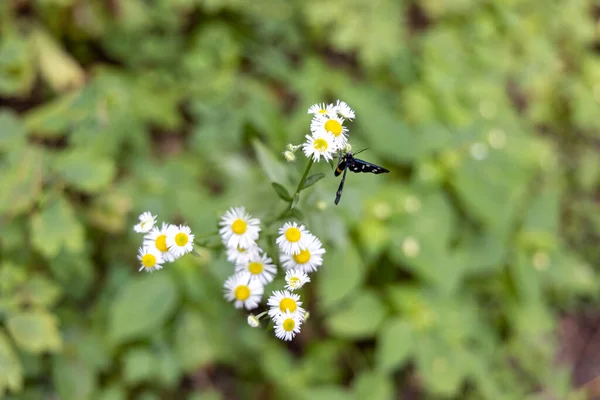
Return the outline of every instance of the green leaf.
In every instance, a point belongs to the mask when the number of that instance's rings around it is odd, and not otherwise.
[[[62,294],[60,287],[53,281],[42,276],[34,275],[29,278],[28,280],[19,291],[17,295],[21,298],[22,303],[26,303],[34,306],[46,308],[52,307],[59,299]]]
[[[323,309],[329,309],[333,307],[356,290],[360,286],[364,279],[364,270],[358,253],[354,247],[349,247],[342,251],[336,251],[331,255],[325,254],[324,263],[327,267],[319,271],[319,278],[317,284],[320,302]]]
[[[61,197],[51,199],[40,211],[35,213],[31,219],[31,240],[34,247],[48,258],[53,258],[57,256],[62,249],[75,253],[82,252],[84,245],[84,231],[82,226],[77,219],[73,210],[69,202],[65,199]]]
[[[316,387],[305,389],[301,392],[301,399],[306,400],[348,400],[349,394],[347,391],[340,387],[331,385],[333,386],[324,386]]]
[[[222,400],[223,398],[222,394],[214,389],[210,389],[206,390],[205,388],[202,393],[194,392],[196,393],[192,393],[185,399],[188,400]]]
[[[30,209],[37,199],[37,197],[41,190],[43,161],[42,154],[39,150],[27,147],[23,151],[10,154],[6,165],[0,164],[0,180],[2,183],[2,190],[0,190],[0,214],[5,214],[16,215],[25,212]]]
[[[61,48],[58,42],[47,32],[41,29],[35,29],[31,35],[32,43],[36,50],[37,54],[38,67],[43,78],[54,90],[60,91],[72,88],[76,88],[83,84],[85,79],[85,74],[83,70],[71,56]]]
[[[136,384],[145,381],[151,381],[155,374],[156,359],[148,349],[140,348],[135,348],[128,351],[123,358],[123,365],[124,367],[123,374],[125,382],[132,384]]]
[[[292,199],[292,197],[284,186],[276,182],[272,182],[271,184],[274,189],[279,197],[283,200],[289,203]]]
[[[112,343],[119,344],[132,339],[150,337],[156,333],[173,313],[179,300],[177,289],[169,274],[162,271],[159,273],[137,277],[124,285],[113,301],[110,307],[108,335]]]
[[[127,400],[127,393],[124,388],[117,384],[113,384],[103,389],[100,393],[97,398],[99,400]]]
[[[114,162],[109,158],[99,156],[87,150],[82,150],[76,149],[72,151],[63,152],[57,157],[53,166],[57,174],[67,182],[77,189],[89,193],[95,193],[107,188],[113,180],[116,171]]]
[[[22,390],[23,384],[23,370],[19,358],[12,347],[9,339],[3,330],[0,330],[0,395],[6,389],[16,392]]]
[[[368,399],[371,400],[386,400],[394,398],[394,387],[390,378],[381,373],[372,371],[364,371],[357,377],[355,379],[353,383],[353,395],[356,400]]]
[[[341,337],[352,339],[365,339],[374,336],[377,330],[385,318],[386,312],[385,306],[375,293],[368,291],[363,291],[355,294],[331,316],[327,320],[327,325],[331,332]]]
[[[5,29],[0,42],[0,96],[5,97],[14,97],[27,95],[35,82],[36,74],[34,63],[34,55],[26,38],[10,33],[10,29]]]
[[[303,213],[297,208],[294,208],[290,210],[290,216],[300,221],[304,221],[305,219],[305,217]]]
[[[291,209],[294,209],[298,203],[300,198],[299,195],[300,194],[295,194],[292,200],[291,206],[290,204]]]
[[[23,146],[26,142],[26,131],[22,122],[15,113],[9,110],[0,109],[0,126],[2,130],[2,134],[0,134],[0,152],[5,151],[15,151]]]
[[[467,351],[461,348],[460,349],[450,348],[447,343],[439,340],[439,337],[421,337],[419,341],[419,345],[416,351],[416,360],[419,376],[428,387],[428,391],[448,397],[455,397],[460,389],[462,383],[466,377],[468,365],[461,355]]]
[[[303,186],[302,186],[301,190],[303,190],[313,185],[320,180],[325,177],[325,173],[318,173],[308,177],[305,181]]]
[[[267,176],[271,182],[275,182],[280,184],[284,184],[288,182],[287,169],[283,163],[275,158],[270,150],[261,142],[255,139],[251,142],[254,148],[260,165],[263,171]]]
[[[399,318],[388,319],[380,331],[377,338],[377,345],[375,354],[377,367],[385,372],[391,372],[401,366],[411,354],[414,347],[412,330],[410,323]]]
[[[58,322],[57,318],[53,315],[43,311],[28,311],[10,316],[7,320],[7,328],[13,339],[20,348],[26,351],[37,354],[47,351],[54,352],[60,350],[62,346],[62,340],[57,326]]]
[[[54,384],[57,389],[60,398],[66,400],[71,400],[90,399],[95,391],[97,385],[95,373],[92,369],[80,360],[69,359],[61,355],[54,357],[53,368],[53,376]]]
[[[211,345],[207,332],[206,325],[201,315],[188,309],[177,320],[175,327],[175,352],[181,366],[186,372],[191,372],[199,369],[212,362],[216,358],[217,354],[215,347]],[[189,351],[191,347],[195,351]]]

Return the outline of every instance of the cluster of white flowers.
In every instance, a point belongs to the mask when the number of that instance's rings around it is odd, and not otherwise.
[[[194,235],[188,226],[167,224],[163,222],[160,229],[155,227],[156,221],[156,217],[149,212],[144,212],[139,217],[139,223],[132,228],[137,232],[145,234],[142,247],[138,249],[138,258],[141,264],[139,271],[143,270],[151,272],[162,268],[165,262],[172,262],[187,253],[193,251]]]
[[[335,104],[318,103],[313,105],[308,109],[308,113],[314,115],[310,124],[311,135],[306,135],[306,142],[302,145],[293,146],[291,143],[282,154],[289,163],[295,160],[295,151],[301,147],[307,158],[312,158],[315,162],[319,162],[323,158],[326,162],[332,160],[336,152],[345,148],[348,143],[348,128],[343,124],[347,120],[352,120],[356,117],[354,111],[343,101],[338,100]]]
[[[294,222],[286,222],[279,230],[280,235],[276,240],[280,253],[280,261],[286,270],[285,281],[285,290],[275,290],[267,300],[268,312],[248,316],[248,324],[254,328],[260,325],[260,318],[266,314],[273,319],[276,337],[285,340],[290,340],[300,331],[300,327],[305,319],[306,312],[301,306],[300,295],[292,292],[300,288],[310,280],[307,273],[315,271],[322,265],[324,250],[320,241],[306,229]],[[261,229],[259,219],[253,217],[242,207],[229,209],[221,218],[219,234],[226,249],[228,261],[235,265],[235,273],[226,280],[224,285],[225,297],[228,301],[233,302],[235,307],[250,310],[259,307],[264,291],[264,286],[272,282],[277,274],[277,269],[273,261],[257,243]]]

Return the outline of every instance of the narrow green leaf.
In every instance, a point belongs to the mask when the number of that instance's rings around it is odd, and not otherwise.
[[[271,184],[274,189],[279,197],[285,201],[289,203],[292,199],[292,197],[284,186],[276,182],[272,182]]]
[[[292,217],[297,219],[301,221],[305,221],[305,217],[303,213],[297,208],[294,208],[290,210],[290,213]]]
[[[295,194],[290,207],[292,208],[290,209],[294,209],[297,204],[299,201],[299,194]]]
[[[61,349],[62,345],[62,340],[57,326],[59,322],[55,316],[43,311],[28,311],[10,316],[7,321],[7,327],[13,339],[20,348],[26,351],[37,354],[46,351],[57,351]]]
[[[118,344],[132,339],[153,336],[155,332],[173,312],[178,302],[178,291],[170,276],[166,273],[158,273],[134,279],[126,283],[113,302],[110,308],[109,325],[109,337],[113,343]]]
[[[304,183],[303,187],[300,189],[303,190],[313,185],[320,180],[325,177],[325,174],[323,173],[318,173],[307,177],[307,178]]]

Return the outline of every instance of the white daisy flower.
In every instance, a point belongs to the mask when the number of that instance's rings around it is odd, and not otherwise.
[[[312,133],[315,134],[324,132],[328,132],[333,135],[336,148],[343,148],[346,144],[348,140],[347,136],[348,128],[343,126],[344,120],[343,118],[336,116],[316,115],[311,122],[310,128]]]
[[[276,273],[276,268],[271,259],[263,251],[261,255],[258,251],[251,254],[247,262],[240,263],[236,264],[236,272],[250,272],[252,279],[257,279],[264,285],[272,282]]]
[[[319,162],[321,156],[326,161],[332,160],[334,154],[337,149],[333,134],[326,132],[318,132],[312,135],[306,135],[307,140],[303,147],[303,151],[307,158],[313,157],[313,161]]]
[[[306,237],[309,233],[303,225],[298,226],[296,222],[286,222],[279,230],[280,236],[275,240],[280,249],[285,254],[297,254],[307,246],[304,243]]]
[[[225,294],[225,298],[229,301],[234,301],[235,308],[240,308],[244,307],[249,310],[258,307],[262,297],[263,291],[263,287],[259,280],[253,280],[248,272],[241,272],[229,277],[224,284]]]
[[[318,238],[310,233],[306,233],[304,242],[305,248],[298,253],[293,255],[291,254],[282,254],[280,258],[283,267],[287,269],[296,269],[308,273],[315,271],[323,264],[323,254],[326,252]]]
[[[247,249],[253,246],[258,238],[261,229],[259,225],[261,220],[255,218],[251,218],[251,215],[247,213],[244,207],[238,207],[236,208],[232,208],[224,214],[219,223],[221,227],[219,233],[225,246],[229,248],[239,246]]]
[[[138,232],[139,233],[144,233],[148,232],[153,228],[155,223],[156,223],[156,216],[154,216],[149,212],[143,212],[139,217],[139,223],[133,227],[134,231]]]
[[[285,288],[292,291],[299,289],[306,283],[310,282],[310,279],[306,273],[301,270],[291,269],[286,272],[285,280],[286,282]]]
[[[247,248],[243,248],[239,246],[227,248],[226,252],[228,261],[234,264],[243,263],[247,263],[252,255],[261,249],[254,243],[251,247]]]
[[[287,311],[291,313],[296,313],[300,315],[304,315],[305,310],[301,307],[302,303],[298,294],[294,294],[287,290],[282,291],[274,291],[267,301],[267,305],[271,307],[268,312],[269,316],[273,318]]]
[[[169,251],[173,254],[178,258],[187,253],[191,252],[193,249],[194,234],[191,233],[191,229],[185,225],[171,225],[168,230],[166,241]]]
[[[140,266],[139,271],[144,270],[148,272],[152,272],[158,270],[162,268],[162,264],[164,261],[159,251],[147,246],[144,246],[138,249],[138,259],[141,263],[141,268]]]
[[[337,102],[334,108],[336,113],[343,117],[344,119],[348,119],[351,120],[355,118],[355,114],[353,110],[348,106],[348,104],[343,101],[337,100]]]
[[[258,317],[252,314],[250,314],[249,316],[248,314],[247,321],[248,325],[254,328],[258,327],[260,326],[260,322]]]
[[[332,104],[318,103],[311,106],[310,106],[307,112],[308,114],[319,115],[334,115],[335,113],[334,105]]]
[[[299,333],[302,322],[302,318],[300,314],[296,313],[285,312],[275,317],[274,322],[275,322],[274,327],[276,337],[283,340],[287,341],[291,341],[295,335]]]
[[[163,222],[161,228],[154,227],[150,232],[145,235],[143,243],[144,245],[154,249],[159,252],[163,258],[165,262],[171,262],[178,258],[176,254],[170,251],[167,242],[167,238],[169,230],[172,225],[167,224]]]

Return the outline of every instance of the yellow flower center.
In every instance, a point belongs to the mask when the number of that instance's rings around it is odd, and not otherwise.
[[[320,114],[324,114],[328,111],[325,109],[321,109],[317,112]]]
[[[240,235],[246,232],[247,229],[247,225],[245,221],[241,219],[236,219],[232,224],[232,231],[236,234]]]
[[[306,250],[301,250],[300,253],[297,254],[293,256],[294,260],[299,264],[304,264],[310,260],[311,256],[309,250],[305,249]]]
[[[328,144],[326,140],[322,138],[319,138],[314,141],[314,149],[320,152],[325,152],[328,148]]]
[[[331,132],[335,137],[339,136],[342,132],[342,126],[340,122],[336,120],[332,119],[330,119],[325,123],[324,127],[326,131]]]
[[[189,239],[188,240],[188,235],[182,232],[179,232],[175,237],[175,242],[178,246],[182,247],[186,245],[188,243]]]
[[[284,313],[287,309],[288,310],[292,313],[296,311],[297,305],[295,300],[291,298],[285,298],[280,301],[280,310]]]
[[[238,252],[241,253],[245,253],[246,251],[246,249],[239,246],[237,246]]]
[[[286,230],[285,235],[286,239],[290,242],[298,242],[300,239],[301,233],[299,229],[295,227],[291,227]]]
[[[263,263],[259,262],[250,262],[248,266],[248,269],[250,273],[255,275],[260,274],[263,270]]]
[[[290,287],[295,288],[300,284],[300,279],[297,277],[292,277],[289,279],[289,283]]]
[[[163,235],[158,236],[155,241],[156,247],[162,252],[167,252],[168,250],[168,248],[166,242],[166,235],[163,234]]]
[[[250,297],[250,291],[248,286],[244,285],[241,285],[235,288],[234,294],[237,300],[244,301]]]
[[[290,332],[295,328],[295,323],[294,319],[290,318],[286,318],[288,319],[284,320],[282,326],[285,331]]]
[[[142,256],[142,260],[141,260],[144,267],[149,268],[151,268],[155,266],[156,264],[156,258],[154,255],[150,254],[146,254]]]

